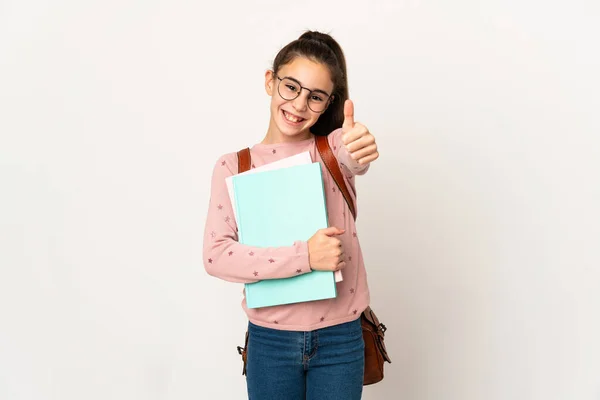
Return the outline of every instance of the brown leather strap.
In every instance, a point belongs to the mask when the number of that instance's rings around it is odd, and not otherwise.
[[[246,148],[241,150],[237,152],[238,160],[238,173],[245,172],[251,169],[251,157],[249,148]]]
[[[356,220],[356,211],[351,197],[345,182],[337,160],[334,155],[330,147],[327,136],[315,136],[317,148],[322,159],[333,179],[342,193],[355,220]]]

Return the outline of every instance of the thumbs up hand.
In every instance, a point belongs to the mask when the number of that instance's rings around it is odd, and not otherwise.
[[[354,122],[354,104],[349,98],[344,105],[344,120],[342,128],[342,141],[353,160],[362,166],[366,165],[375,160],[379,157],[378,149],[374,137],[364,125]]]

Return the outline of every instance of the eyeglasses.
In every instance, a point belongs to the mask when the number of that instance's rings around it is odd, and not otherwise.
[[[321,90],[311,90],[305,87],[302,87],[299,82],[292,78],[287,77],[283,78],[275,75],[279,81],[278,90],[279,95],[284,99],[289,101],[298,98],[300,95],[303,88],[309,92],[307,99],[308,106],[314,113],[323,113],[331,102],[333,101],[333,96],[328,95],[327,93]]]

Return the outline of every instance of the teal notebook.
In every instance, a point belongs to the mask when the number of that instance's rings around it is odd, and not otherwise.
[[[298,240],[308,240],[317,230],[328,227],[325,197],[320,162],[248,174],[233,176],[232,180],[237,218],[239,242],[256,247],[270,247],[291,246]],[[246,303],[249,308],[255,308],[325,299],[336,297],[336,285],[333,271],[314,271],[309,273],[283,279],[267,279],[255,283],[245,284]]]

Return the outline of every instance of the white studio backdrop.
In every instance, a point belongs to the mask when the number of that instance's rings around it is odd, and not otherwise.
[[[264,73],[280,48],[309,28],[329,32],[343,45],[348,61],[351,97],[355,102],[357,120],[367,125],[377,138],[382,155],[366,176],[359,178],[359,234],[367,264],[373,306],[388,327],[386,339],[393,364],[386,364],[386,380],[365,390],[364,399],[447,400],[600,400],[600,218],[599,63],[600,9],[598,2],[467,0],[251,2],[133,1],[0,1],[0,400],[168,400],[245,398],[245,382],[235,347],[242,344],[247,320],[240,307],[242,287],[206,275],[201,250],[212,166],[220,155],[261,141],[268,124],[268,98],[263,88]]]

